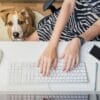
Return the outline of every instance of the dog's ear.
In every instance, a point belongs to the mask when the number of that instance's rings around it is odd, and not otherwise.
[[[1,18],[4,22],[6,25],[8,16],[15,8],[14,6],[13,8],[9,8],[1,9],[0,12],[0,16]]]
[[[9,13],[5,12],[6,13],[0,13],[0,16],[4,23],[7,24],[7,20]]]
[[[26,17],[30,16],[31,17],[32,25],[32,26],[36,28],[35,21],[35,15],[31,8],[27,7],[26,7],[22,10],[21,14],[26,16]]]

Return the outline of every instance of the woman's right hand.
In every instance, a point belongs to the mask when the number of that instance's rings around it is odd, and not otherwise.
[[[48,45],[42,54],[38,62],[38,66],[40,67],[40,73],[44,76],[48,76],[50,74],[50,70],[52,69],[52,66],[54,70],[55,69],[57,65],[57,48],[53,48],[53,46],[49,45]]]

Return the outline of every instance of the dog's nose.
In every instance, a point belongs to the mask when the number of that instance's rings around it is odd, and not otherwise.
[[[20,37],[19,36],[19,33],[17,32],[13,32],[13,36],[16,38]]]

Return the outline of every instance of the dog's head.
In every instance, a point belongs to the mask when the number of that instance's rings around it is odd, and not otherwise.
[[[5,23],[6,29],[7,27],[8,34],[11,40],[23,40],[28,37],[36,30],[35,19],[35,15],[34,13],[30,8],[26,7],[23,9],[13,9],[6,11],[2,11],[2,16],[1,16]]]

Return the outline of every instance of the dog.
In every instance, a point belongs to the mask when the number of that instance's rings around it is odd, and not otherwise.
[[[0,11],[0,16],[3,21],[5,24],[6,30],[7,28],[8,35],[10,39],[11,40],[16,41],[20,40],[24,40],[28,37],[33,33],[34,33],[36,29],[35,20],[35,15],[33,11],[28,7],[24,7],[26,8],[17,8],[5,9]]]

